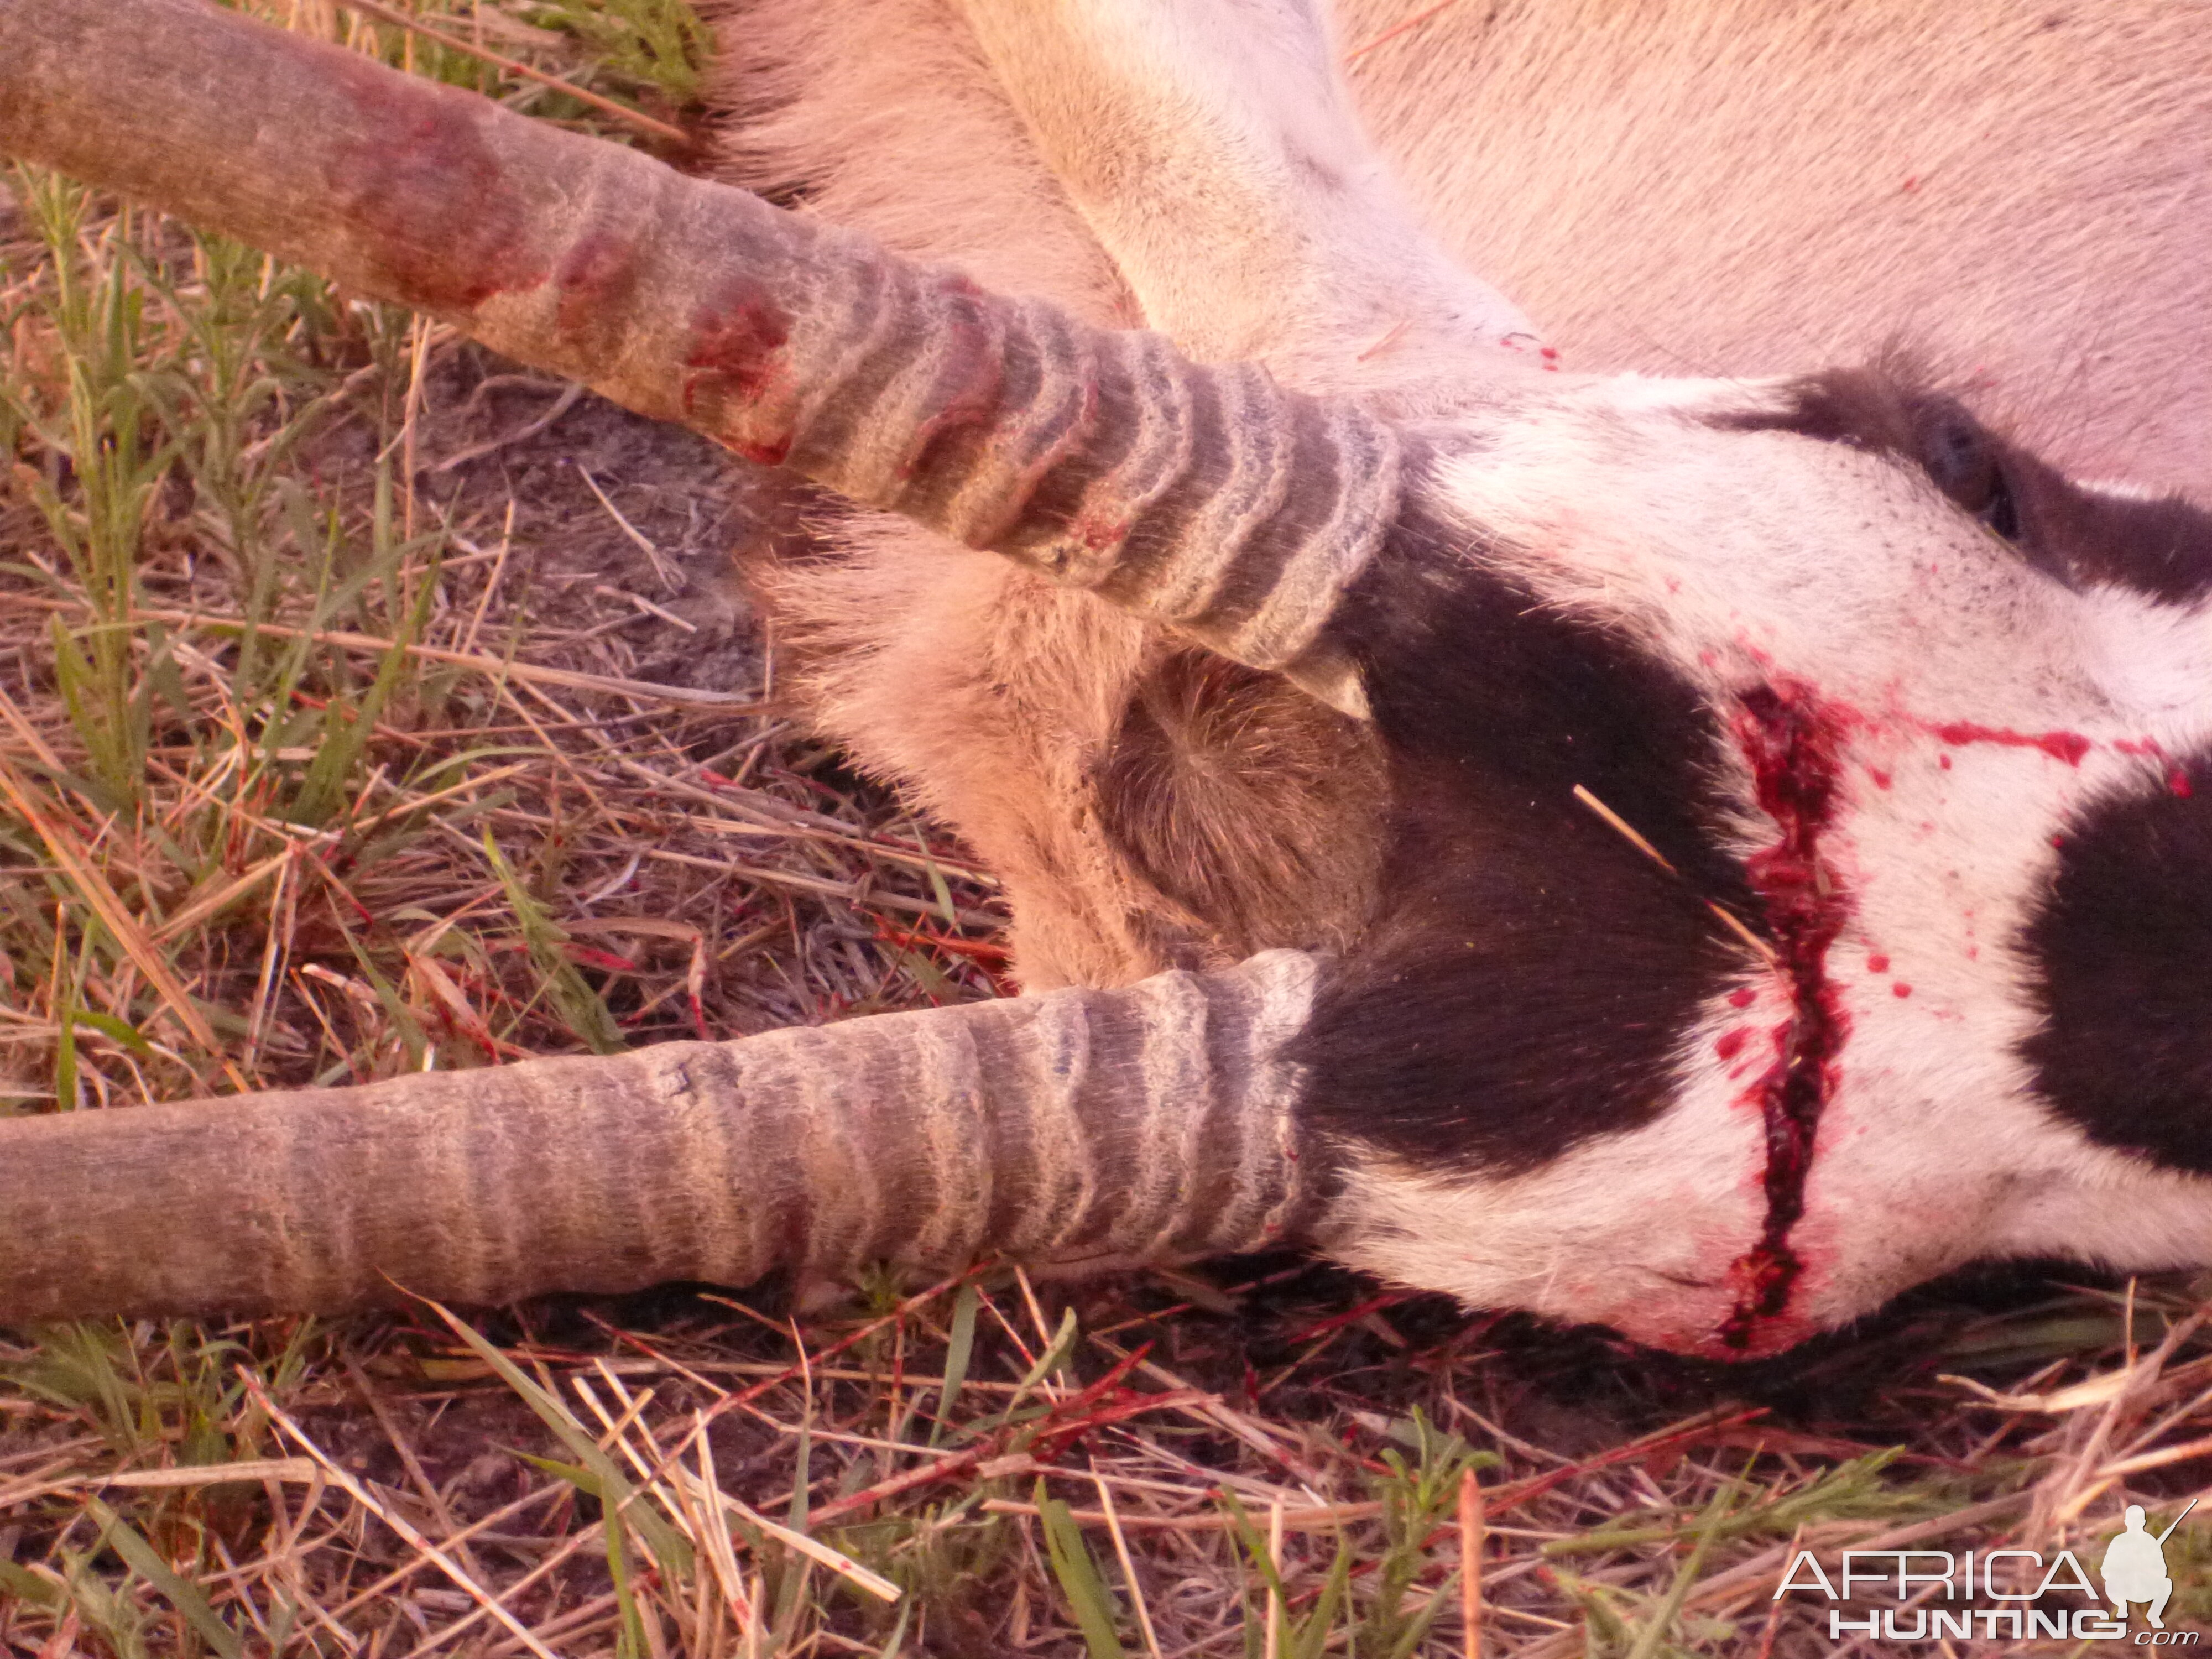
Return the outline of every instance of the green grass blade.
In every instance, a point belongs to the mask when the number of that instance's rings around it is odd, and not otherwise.
[[[96,1011],[75,1009],[70,1014],[71,1023],[97,1030],[123,1044],[143,1059],[151,1059],[154,1053],[149,1042],[136,1027],[118,1018]]]
[[[1289,1647],[1294,1659],[1321,1659],[1329,1643],[1339,1613],[1349,1598],[1353,1553],[1348,1542],[1340,1541],[1312,1612],[1297,1627]]]
[[[596,1054],[623,1053],[628,1046],[611,1012],[562,950],[569,937],[521,884],[487,830],[483,841],[488,861],[504,890],[528,952],[543,981],[546,994],[574,1035]]]
[[[436,586],[434,564],[392,647],[383,653],[369,690],[356,707],[342,697],[331,699],[325,711],[322,736],[289,812],[293,822],[319,827],[343,804],[352,774],[374,732],[376,723],[410,664],[409,647],[428,619]]]
[[[1695,1587],[1708,1553],[1719,1535],[1720,1525],[1739,1488],[1733,1480],[1717,1492],[1702,1515],[1694,1545],[1679,1569],[1668,1592],[1630,1650],[1628,1659],[1656,1659],[1667,1636],[1671,1630],[1690,1592]]]
[[[1074,1614],[1091,1659],[1127,1659],[1127,1651],[1118,1637],[1118,1622],[1110,1595],[1066,1504],[1049,1498],[1042,1479],[1036,1486],[1036,1500],[1042,1516],[1051,1565]]]
[[[665,1573],[687,1577],[693,1567],[689,1542],[648,1504],[634,1501],[638,1491],[584,1425],[555,1396],[521,1370],[509,1357],[440,1304],[425,1303],[522,1400],[598,1483],[611,1515],[618,1507]]]
[[[616,1651],[617,1659],[646,1659],[650,1651],[629,1570],[627,1534],[619,1506],[608,1506],[605,1511],[605,1553],[621,1621]]]
[[[244,1648],[237,1632],[219,1618],[199,1589],[181,1577],[137,1530],[96,1497],[87,1499],[88,1510],[100,1525],[104,1542],[168,1600],[222,1659],[243,1659]]]
[[[0,1560],[0,1591],[18,1598],[27,1604],[48,1608],[58,1608],[63,1604],[64,1595],[63,1589],[44,1577],[9,1561]]]
[[[943,1387],[927,1443],[933,1447],[939,1443],[964,1385],[971,1362],[981,1297],[979,1286],[972,1279],[962,1285],[956,1296],[945,1364]]]

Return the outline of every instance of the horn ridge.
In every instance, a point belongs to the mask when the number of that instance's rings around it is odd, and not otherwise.
[[[58,167],[320,270],[354,289],[431,311],[509,356],[580,379],[642,414],[684,422],[762,464],[787,465],[866,506],[887,508],[1181,629],[1225,656],[1272,672],[1304,659],[1398,505],[1395,434],[1357,403],[1285,391],[1253,364],[1195,365],[1158,335],[1093,327],[1041,301],[994,296],[951,271],[897,259],[864,237],[669,168],[640,153],[530,121],[474,94],[398,73],[328,45],[186,0],[0,0],[0,149]]]
[[[333,1311],[392,1298],[395,1288],[477,1304],[554,1291],[617,1291],[680,1279],[744,1285],[778,1269],[834,1279],[879,1260],[936,1271],[995,1249],[1040,1264],[1182,1259],[1314,1237],[1334,1198],[1295,1119],[1305,1072],[1280,1052],[1307,1020],[1316,966],[1303,953],[1274,951],[1220,974],[1170,973],[1111,991],[1079,989],[778,1031],[721,1044],[668,1043],[627,1055],[529,1061],[479,1071],[416,1074],[353,1090],[301,1091],[0,1121],[0,1325],[94,1316]]]

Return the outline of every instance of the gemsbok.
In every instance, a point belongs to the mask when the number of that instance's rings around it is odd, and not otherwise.
[[[765,0],[722,6],[725,176],[795,211],[188,0],[0,0],[0,144],[416,307],[848,503],[811,549],[755,570],[821,728],[957,829],[1004,880],[1023,997],[756,1037],[305,1092],[0,1121],[0,1322],[117,1312],[335,1309],[408,1288],[461,1300],[973,1257],[1108,1265],[1299,1243],[1390,1279],[1722,1358],[1771,1354],[1975,1258],[2059,1255],[2127,1269],[2212,1261],[2212,13],[2199,4],[1352,0],[1332,22],[1312,0]]]

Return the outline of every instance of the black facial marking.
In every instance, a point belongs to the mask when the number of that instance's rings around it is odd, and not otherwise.
[[[1317,1127],[1400,1155],[1422,1170],[1527,1170],[1595,1136],[1640,1127],[1668,1106],[1680,1045],[1704,1005],[1743,971],[1745,952],[1707,907],[1708,898],[1755,915],[1743,871],[1711,835],[1720,803],[1713,763],[1726,737],[1694,690],[1619,633],[1543,609],[1526,591],[1476,568],[1467,557],[1468,536],[1413,514],[1347,596],[1334,629],[1361,668],[1389,769],[1393,813],[1375,923],[1325,982],[1297,1056],[1314,1068],[1306,1110]],[[1647,838],[1675,868],[1670,874],[1574,796],[1579,784]]]
[[[2031,460],[2023,470],[2021,488],[2025,514],[2042,542],[2060,555],[2077,584],[2101,583],[2130,588],[2161,603],[2185,604],[2212,593],[2212,515],[2178,495],[2141,500],[2078,489],[2050,469]]]
[[[1796,383],[1795,406],[1782,411],[1725,417],[1720,423],[1732,429],[1787,431],[1893,457],[1923,471],[1951,501],[2016,547],[2029,565],[2072,586],[2106,583],[2130,588],[2163,603],[2185,603],[2212,592],[2212,514],[2176,495],[2140,500],[2079,487],[2029,453],[1990,433],[1958,400],[1926,388],[1897,370],[1879,367],[1813,374]]]
[[[2171,767],[2165,787],[2090,808],[2063,834],[2057,878],[2022,940],[2042,979],[2043,1028],[2021,1046],[2044,1097],[2057,1113],[2100,1145],[2143,1154],[2168,1167],[2212,1176],[2212,753],[2202,752]]]

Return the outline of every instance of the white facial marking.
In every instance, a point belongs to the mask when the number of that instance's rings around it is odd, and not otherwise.
[[[1738,1355],[1776,1351],[1946,1269],[1988,1255],[2063,1250],[2125,1268],[2212,1259],[2212,1183],[2094,1146],[2039,1102],[2021,1046],[2038,1028],[2038,986],[2017,943],[2049,886],[2069,821],[2099,799],[2187,786],[2172,758],[2212,740],[2212,606],[2163,605],[2117,586],[2073,591],[2039,572],[1895,459],[1787,432],[1724,428],[1714,417],[1776,409],[1783,386],[1629,380],[1560,383],[1522,399],[1439,466],[1437,499],[1469,527],[1469,556],[1557,610],[1615,629],[1697,689],[1737,738],[1718,758],[1735,799],[1760,799],[1745,699],[1784,698],[1833,787],[1825,819],[1808,833],[1834,935],[1808,963],[1747,962],[1744,981],[1687,1035],[1667,1110],[1644,1128],[1589,1141],[1532,1175],[1443,1180],[1368,1161],[1352,1179],[1362,1236],[1343,1253],[1375,1270],[1468,1297],[1610,1324],[1656,1346]],[[1787,1296],[1746,1325],[1766,1217],[1767,1124],[1791,1032],[1814,1001],[1837,1026],[1837,1046],[1821,1083],[1802,1218],[1786,1230]],[[1791,827],[1770,811],[1743,811],[1728,837],[1753,872]]]

